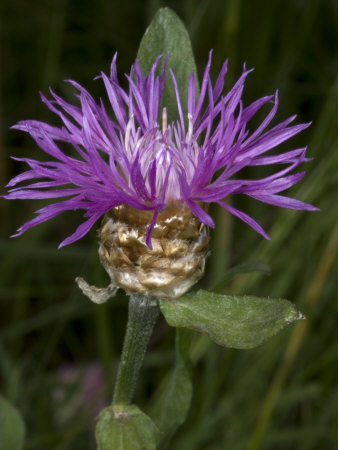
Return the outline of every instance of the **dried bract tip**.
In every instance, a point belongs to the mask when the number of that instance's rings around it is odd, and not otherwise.
[[[101,239],[99,253],[101,262],[108,273],[113,284],[131,293],[137,293],[155,297],[175,298],[182,295],[201,278],[204,272],[205,262],[208,251],[209,236],[208,227],[198,221],[189,209],[181,203],[177,202],[171,204],[162,212],[158,216],[152,234],[151,240],[152,248],[148,246],[146,242],[149,225],[153,215],[151,211],[138,210],[125,205],[114,208],[105,215],[103,221],[100,232]]]

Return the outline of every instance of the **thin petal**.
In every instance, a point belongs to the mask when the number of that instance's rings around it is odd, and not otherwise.
[[[239,210],[221,201],[220,202],[216,202],[220,205],[230,212],[230,213],[234,215],[246,223],[251,227],[257,232],[267,239],[270,240],[270,238],[266,233],[264,229],[251,217],[242,211]]]
[[[98,213],[97,213],[81,224],[72,235],[68,237],[63,241],[61,243],[58,248],[61,248],[74,242],[78,240],[88,233],[96,221],[100,218],[102,214]]]
[[[291,209],[311,211],[318,211],[319,208],[296,199],[278,195],[265,193],[267,194],[254,194],[250,196],[262,202],[281,207]]]
[[[151,237],[154,227],[155,226],[158,214],[158,211],[155,211],[153,215],[152,219],[148,227],[147,233],[146,236],[146,243],[149,248],[152,249],[152,246]]]
[[[188,206],[191,210],[194,215],[199,219],[199,221],[205,224],[210,227],[214,228],[215,224],[209,214],[207,214],[205,210],[195,202],[190,200],[186,200],[186,202]]]

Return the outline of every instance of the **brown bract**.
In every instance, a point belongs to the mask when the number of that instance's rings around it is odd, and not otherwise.
[[[182,295],[201,278],[204,272],[205,262],[208,251],[209,237],[208,227],[201,223],[197,219],[185,205],[177,202],[171,204],[162,212],[158,216],[152,235],[152,250],[146,244],[146,236],[149,224],[152,218],[153,212],[135,209],[125,205],[114,208],[104,216],[100,232],[101,241],[99,251],[100,260],[110,277],[113,284],[131,293],[136,293],[156,297],[176,298]]]

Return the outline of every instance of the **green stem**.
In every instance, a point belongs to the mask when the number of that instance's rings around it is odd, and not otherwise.
[[[140,295],[130,295],[127,328],[122,353],[121,359],[114,391],[113,404],[131,404],[136,384],[145,354],[148,343],[159,312],[158,302],[153,298]]]

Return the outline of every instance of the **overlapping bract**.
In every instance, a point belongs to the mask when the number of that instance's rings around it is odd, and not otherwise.
[[[126,204],[138,209],[155,211],[147,235],[147,243],[151,246],[151,234],[158,213],[174,200],[184,202],[199,220],[209,226],[214,226],[213,220],[203,207],[204,203],[216,202],[267,238],[267,234],[253,218],[223,201],[229,194],[245,194],[257,200],[285,208],[312,210],[318,209],[303,202],[279,194],[299,181],[306,172],[289,173],[306,160],[306,148],[300,148],[278,154],[266,155],[268,151],[307,128],[309,124],[289,125],[295,120],[293,116],[267,130],[276,113],[278,105],[278,94],[261,98],[244,108],[241,98],[246,78],[250,71],[246,69],[230,91],[223,95],[224,80],[227,70],[227,62],[222,67],[214,87],[210,78],[211,52],[198,96],[194,74],[190,76],[187,103],[188,117],[184,117],[179,90],[174,73],[170,72],[177,101],[177,117],[166,117],[166,110],[161,101],[167,71],[166,62],[160,76],[156,74],[160,57],[156,59],[149,74],[143,76],[137,60],[127,76],[128,89],[124,90],[117,79],[116,54],[112,60],[110,76],[100,74],[110,102],[108,111],[101,98],[98,104],[85,89],[74,81],[69,81],[78,92],[79,106],[70,104],[51,91],[52,101],[42,95],[42,100],[62,121],[62,127],[52,126],[43,122],[31,120],[19,122],[14,128],[28,132],[42,150],[51,157],[51,161],[43,162],[26,158],[13,158],[27,163],[30,169],[12,179],[8,185],[11,189],[5,197],[9,199],[49,199],[70,198],[49,205],[37,211],[37,217],[23,225],[14,236],[20,235],[28,229],[67,210],[84,209],[86,219],[73,234],[65,239],[59,246],[70,244],[84,236],[104,213],[121,204]],[[273,175],[257,180],[243,179],[237,175],[243,167],[271,165],[283,165]],[[272,106],[269,113],[256,130],[250,133],[248,123],[258,110],[269,102]],[[63,143],[70,144],[73,149],[59,147]],[[19,183],[29,181],[28,185],[17,187]]]

